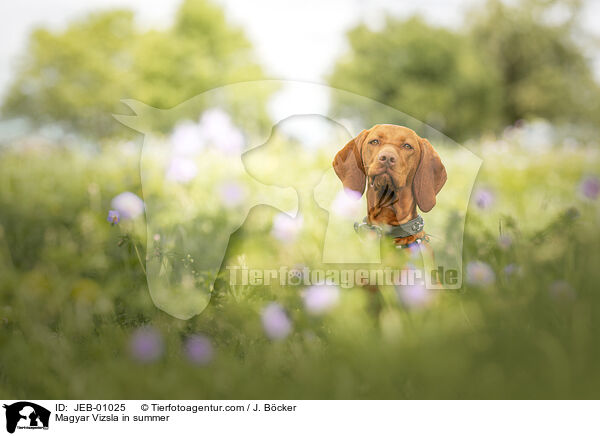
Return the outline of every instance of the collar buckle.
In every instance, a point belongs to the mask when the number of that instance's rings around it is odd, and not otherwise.
[[[369,232],[374,232],[377,237],[381,239],[384,234],[383,228],[379,226],[367,223],[365,218],[362,223],[354,222],[354,228],[355,232],[363,239]]]

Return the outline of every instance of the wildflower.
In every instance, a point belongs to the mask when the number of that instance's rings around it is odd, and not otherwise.
[[[422,284],[414,284],[412,285],[396,285],[396,290],[399,301],[408,308],[421,308],[426,306],[432,301],[432,295],[428,289]]]
[[[124,220],[133,219],[142,214],[144,210],[144,202],[136,195],[130,192],[123,192],[112,199],[111,203],[112,209],[119,213],[119,218]]]
[[[491,267],[487,263],[479,261],[468,262],[466,269],[467,283],[478,286],[487,286],[493,284],[495,280],[495,274]]]
[[[303,218],[299,215],[295,218],[290,217],[284,213],[280,213],[275,216],[271,233],[275,238],[283,242],[288,243],[293,242],[297,237],[303,225]]]
[[[333,214],[346,218],[353,218],[360,214],[362,207],[361,200],[361,194],[356,191],[348,189],[344,189],[337,194],[332,204],[331,211]]]
[[[211,139],[217,138],[221,133],[233,125],[232,124],[231,119],[228,113],[219,108],[212,108],[203,112],[200,118],[199,122],[205,136]]]
[[[119,212],[115,210],[109,210],[107,218],[107,221],[113,225],[117,224],[119,221],[120,215],[119,217]]]
[[[245,195],[244,191],[240,185],[234,182],[228,182],[220,186],[219,191],[220,197],[223,204],[227,207],[231,208],[240,205],[244,199]]]
[[[200,127],[202,135],[205,139],[219,150],[226,153],[241,153],[244,143],[244,137],[242,133],[238,128],[234,126],[229,115],[224,111],[218,108],[213,108],[204,112],[200,120]]]
[[[198,169],[196,163],[190,159],[178,157],[172,158],[168,168],[166,172],[166,178],[169,180],[182,183],[186,183],[194,179],[198,173]]]
[[[187,358],[193,363],[200,365],[206,365],[212,361],[214,354],[213,346],[209,338],[204,335],[196,334],[190,337],[185,341],[184,348]]]
[[[319,315],[327,313],[334,308],[339,303],[340,291],[338,287],[334,285],[318,284],[320,285],[314,285],[308,288],[303,292],[302,296],[305,308],[310,315]]]
[[[414,242],[408,245],[408,252],[410,256],[410,259],[417,259],[421,254],[421,246],[418,242]]]
[[[262,312],[262,324],[267,337],[273,340],[281,340],[288,336],[291,330],[292,326],[291,322],[283,308],[277,303],[271,303],[265,307]]]
[[[503,271],[506,276],[511,276],[515,274],[520,274],[522,268],[514,263],[510,264],[506,265],[503,270]]]
[[[164,346],[162,337],[158,331],[151,327],[143,327],[136,330],[132,335],[130,342],[130,352],[133,358],[138,361],[144,363],[148,363],[153,362],[159,359],[163,353]]]
[[[244,145],[244,137],[242,133],[239,129],[233,127],[225,132],[216,139],[213,143],[220,151],[227,153],[241,153]]]
[[[478,208],[485,210],[490,209],[493,205],[495,201],[495,195],[490,189],[478,188],[473,195],[473,200]]]
[[[197,155],[204,147],[204,139],[201,133],[200,127],[197,124],[190,121],[186,121],[177,125],[173,131],[170,138],[173,148],[174,155],[181,157]]]
[[[583,179],[580,183],[579,188],[581,193],[584,197],[588,199],[593,200],[597,199],[600,192],[600,178],[593,176],[588,176]]]

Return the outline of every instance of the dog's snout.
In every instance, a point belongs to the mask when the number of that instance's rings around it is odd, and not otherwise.
[[[381,163],[386,165],[389,166],[393,166],[396,162],[396,156],[392,151],[388,150],[382,150],[378,155],[378,159]]]

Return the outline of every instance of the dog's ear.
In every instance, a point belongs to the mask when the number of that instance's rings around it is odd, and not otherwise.
[[[365,192],[366,176],[361,154],[361,150],[362,144],[368,133],[368,130],[363,130],[359,135],[348,142],[336,155],[333,161],[333,167],[337,175],[342,182],[344,187],[360,193],[361,195]]]
[[[429,211],[436,205],[436,194],[441,190],[447,179],[447,174],[439,156],[427,139],[423,138],[419,138],[419,142],[421,150],[421,158],[413,180],[413,192],[418,206],[424,213]]]

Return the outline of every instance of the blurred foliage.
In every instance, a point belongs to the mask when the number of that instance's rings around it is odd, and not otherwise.
[[[598,222],[600,215],[598,201],[577,195],[582,175],[597,174],[599,155],[593,148],[554,149],[541,153],[503,142],[479,148],[485,160],[478,185],[493,192],[495,200],[489,208],[472,207],[468,212],[464,250],[465,263],[476,260],[490,265],[496,277],[488,287],[466,282],[463,292],[436,292],[430,304],[413,308],[394,301],[374,310],[377,295],[359,287],[342,290],[338,306],[322,316],[310,316],[303,307],[301,286],[271,286],[220,288],[202,314],[184,322],[167,315],[153,306],[134,244],[144,253],[145,229],[143,217],[112,226],[105,220],[112,198],[125,190],[139,193],[138,156],[110,146],[99,154],[87,155],[78,150],[20,148],[3,150],[0,166],[0,396],[14,398],[414,398],[596,398],[600,384],[598,336],[600,329]],[[254,212],[240,231],[246,243],[232,247],[231,256],[241,249],[250,258],[289,259],[302,253],[303,239],[292,246],[279,243],[270,232],[275,209]],[[164,340],[164,351],[155,362],[137,362],[130,350],[131,339],[139,326],[152,326]],[[293,324],[291,335],[279,342],[267,339],[261,325],[261,309],[274,300],[285,308]],[[186,337],[197,332],[208,336],[215,349],[214,359],[206,366],[194,365],[183,350]],[[192,197],[201,202],[211,187],[191,185]],[[552,292],[555,282],[566,281],[574,292],[557,295]],[[499,230],[512,239],[512,244],[498,244]],[[316,238],[322,228],[307,227],[309,241]],[[178,210],[171,210],[170,220],[183,220]],[[204,223],[208,218],[200,214],[188,222]],[[446,202],[453,199],[451,191],[442,191]],[[575,220],[570,208],[577,208],[580,217]],[[303,174],[301,165],[289,168]],[[506,265],[516,266],[510,274]]]
[[[332,86],[365,96],[398,109],[434,127],[455,138],[463,138],[489,128],[496,127],[499,119],[500,91],[496,74],[489,62],[482,62],[478,52],[468,37],[450,30],[430,26],[417,17],[405,21],[389,18],[381,31],[370,30],[366,25],[362,25],[349,32],[348,37],[352,51],[339,60],[329,81]],[[380,114],[369,111],[364,125],[379,123],[396,123],[396,120],[382,120]],[[339,114],[345,115],[345,107],[348,103],[341,99],[335,102]]]
[[[388,18],[382,30],[372,30],[362,24],[348,33],[350,51],[338,61],[329,81],[332,86],[363,95],[389,105],[431,125],[458,140],[501,128],[518,120],[540,117],[554,122],[593,126],[600,115],[600,86],[594,79],[590,61],[585,50],[596,47],[578,26],[581,2],[569,0],[542,1],[538,0],[523,0],[510,6],[499,0],[490,0],[471,13],[466,27],[456,31],[435,27],[416,17],[405,21]],[[394,120],[380,120],[377,115],[370,113],[365,121],[367,125],[377,122],[394,122]],[[346,100],[335,101],[338,113],[345,114]],[[558,7],[566,8],[559,12],[563,20],[550,19]]]
[[[508,6],[499,0],[490,0],[481,11],[475,11],[470,18],[472,37],[479,51],[488,56],[500,78],[500,88],[502,92],[502,123],[509,124],[521,119],[540,117],[558,123],[570,123],[584,125],[595,125],[600,116],[600,86],[594,78],[591,62],[584,50],[590,46],[597,48],[597,42],[591,41],[589,36],[583,34],[578,24],[581,11],[581,1],[549,1],[529,0],[518,6]],[[558,6],[563,8],[560,16],[553,19],[552,14],[556,15]]]
[[[230,83],[263,78],[262,69],[254,62],[251,46],[241,30],[228,23],[221,9],[204,0],[187,0],[182,4],[171,29],[142,31],[135,26],[133,14],[127,11],[114,11],[92,14],[82,20],[74,22],[64,31],[37,30],[32,33],[27,51],[22,59],[14,82],[10,88],[3,107],[4,115],[25,117],[39,124],[56,123],[85,137],[106,138],[127,132],[110,114],[125,111],[119,101],[127,98],[136,99],[156,108],[169,108],[210,89]],[[257,101],[264,101],[265,95],[251,96]],[[263,109],[256,116],[266,118]]]

